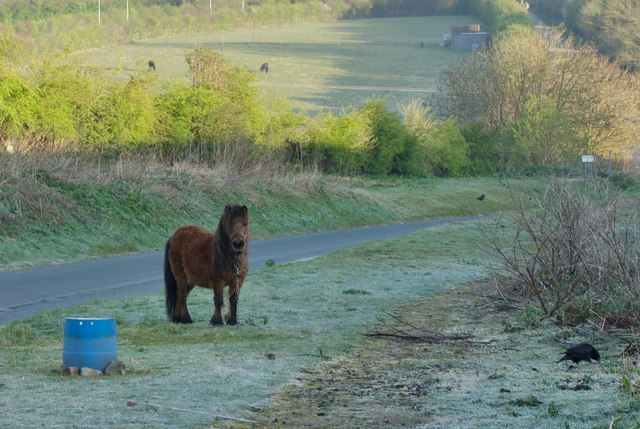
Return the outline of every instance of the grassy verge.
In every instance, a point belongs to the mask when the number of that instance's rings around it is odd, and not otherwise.
[[[67,427],[202,427],[243,424],[215,418],[214,413],[259,421],[258,426],[321,427],[392,427],[398,424],[479,427],[563,427],[596,427],[621,414],[628,423],[639,417],[633,397],[622,391],[622,362],[617,359],[618,346],[585,329],[563,330],[550,325],[533,327],[478,297],[486,288],[484,264],[491,262],[475,223],[460,223],[417,232],[403,238],[366,244],[302,263],[255,270],[248,276],[240,301],[240,325],[215,329],[209,325],[212,298],[208,291],[196,290],[189,299],[195,325],[179,326],[165,322],[162,295],[140,296],[61,309],[9,325],[0,332],[0,422],[11,422],[12,426]],[[107,378],[64,377],[50,372],[61,363],[63,317],[117,317],[119,358],[127,364],[127,375]],[[378,339],[366,340],[360,335],[379,326],[379,317],[393,324],[386,312],[393,312],[413,325],[444,333],[468,333],[473,336],[466,341],[437,344],[396,343]],[[605,356],[601,365],[582,365],[577,371],[555,364],[566,342],[593,341]],[[629,362],[626,375],[635,387],[637,369]],[[571,390],[581,383],[589,386],[588,390]]]
[[[47,162],[46,166],[26,159],[13,173],[12,164],[20,162],[18,157],[9,157],[4,165],[0,152],[0,165],[5,167],[0,175],[0,271],[51,263],[161,249],[166,239],[181,224],[198,224],[214,229],[225,204],[243,203],[249,207],[252,219],[252,237],[264,238],[340,228],[442,217],[492,213],[499,211],[508,200],[507,191],[496,178],[455,179],[345,178],[315,175],[283,175],[279,177],[238,177],[231,173],[175,166],[171,169],[165,167],[136,163],[79,167],[65,159]],[[534,180],[522,185],[529,188],[543,187],[543,180]],[[487,194],[483,202],[475,198],[481,194]]]

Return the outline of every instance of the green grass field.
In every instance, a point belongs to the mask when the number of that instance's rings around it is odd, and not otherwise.
[[[620,427],[632,427],[638,416],[637,399],[622,392],[621,373],[637,382],[637,370],[634,366],[625,373],[617,351],[623,346],[582,328],[562,329],[550,323],[533,328],[511,313],[511,324],[499,324],[504,315],[491,305],[464,302],[485,284],[486,266],[492,262],[476,222],[464,222],[421,231],[397,239],[374,242],[326,255],[311,261],[251,270],[239,300],[239,326],[211,327],[208,322],[211,315],[212,292],[197,287],[188,299],[194,325],[177,325],[166,322],[162,294],[96,302],[60,309],[10,324],[0,332],[0,427],[236,427],[453,427],[570,428],[603,427],[615,416],[625,417]],[[102,377],[67,377],[51,372],[61,364],[64,317],[116,317],[118,329],[118,356],[129,368],[124,376]],[[449,334],[471,334],[470,342],[429,344],[377,340],[381,351],[374,360],[383,361],[389,356],[388,371],[365,372],[371,362],[363,334],[380,326],[380,319],[390,319],[388,312],[404,318],[408,313],[399,309],[437,301],[442,313],[417,314],[413,324]],[[582,364],[577,371],[555,363],[564,343],[559,339],[575,342],[587,338],[599,346],[606,357],[601,365]],[[307,410],[295,409],[301,391],[305,396],[322,392],[324,400]],[[458,289],[466,284],[467,296],[449,311],[450,301],[437,295],[448,290],[454,301],[460,300]],[[217,418],[215,414],[254,420],[257,424],[242,425]],[[276,424],[270,414],[282,411],[282,403],[295,410]],[[582,383],[589,386],[580,392],[566,387]],[[311,426],[297,425],[295,419],[312,419]],[[407,359],[396,354],[403,347],[412,353]],[[351,367],[346,376],[337,370]],[[415,395],[415,384],[425,389]],[[482,223],[489,226],[497,220],[487,220]]]
[[[440,16],[430,17],[370,19],[263,29],[249,29],[157,39],[115,46],[83,53],[89,63],[116,71],[119,65],[119,77],[127,80],[130,73],[146,68],[148,59],[154,60],[159,78],[185,77],[187,69],[183,54],[195,45],[210,47],[220,51],[234,64],[255,74],[259,90],[266,95],[287,98],[299,109],[312,113],[325,109],[337,111],[350,105],[358,106],[370,96],[389,97],[391,109],[411,98],[427,99],[433,92],[440,73],[467,55],[439,46],[451,26],[477,23],[477,19],[470,16]],[[259,73],[260,64],[269,62],[270,73]]]

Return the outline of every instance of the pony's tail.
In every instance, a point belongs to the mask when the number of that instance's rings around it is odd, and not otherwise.
[[[170,243],[169,239],[166,244],[165,250],[164,263],[164,279],[165,287],[166,309],[167,315],[170,320],[172,320],[176,303],[177,287],[177,283],[175,278],[171,269],[171,265],[169,259]]]

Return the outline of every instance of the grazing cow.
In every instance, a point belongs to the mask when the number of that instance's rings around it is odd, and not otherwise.
[[[260,68],[260,72],[268,73],[269,71],[269,64],[267,63],[263,63]]]
[[[148,63],[148,67],[154,71],[156,71],[156,67],[155,64],[153,60],[149,60]]]

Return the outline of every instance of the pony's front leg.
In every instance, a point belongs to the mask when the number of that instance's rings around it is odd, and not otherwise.
[[[223,321],[221,309],[224,304],[223,289],[215,288],[214,291],[214,313],[210,321],[212,325],[224,325]]]
[[[238,294],[236,291],[230,292],[229,303],[230,303],[229,310],[225,316],[226,323],[229,325],[237,325],[237,314]]]

